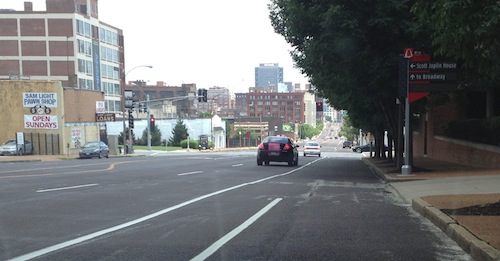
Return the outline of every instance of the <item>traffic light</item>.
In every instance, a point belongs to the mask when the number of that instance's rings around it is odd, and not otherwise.
[[[202,89],[202,96],[203,96],[202,100],[203,102],[207,102],[208,99],[207,94],[208,96],[207,89]]]
[[[198,102],[201,102],[203,100],[203,96],[202,98],[203,94],[203,89],[198,89]]]
[[[130,110],[129,113],[129,128],[132,129],[134,128],[134,118]]]
[[[198,89],[198,102],[207,102],[208,100],[208,96],[207,89]]]
[[[155,119],[153,115],[151,115],[150,122],[150,129],[153,130],[155,129]]]
[[[323,102],[316,102],[316,111],[323,111]]]

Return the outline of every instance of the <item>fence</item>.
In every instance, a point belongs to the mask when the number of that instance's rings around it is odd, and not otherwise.
[[[61,149],[59,139],[59,134],[32,133],[24,133],[25,140],[26,140],[32,143],[34,150],[34,154],[43,155],[61,155]]]

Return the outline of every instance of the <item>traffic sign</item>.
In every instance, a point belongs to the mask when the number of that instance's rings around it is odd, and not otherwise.
[[[410,73],[408,77],[409,78],[409,82],[410,84],[417,83],[425,84],[432,83],[441,83],[445,82],[456,81],[457,79],[457,73],[455,72],[435,72],[437,73],[430,71],[432,72],[426,73]]]
[[[457,65],[456,63],[442,62],[410,62],[409,65],[409,70],[435,70],[444,71],[455,70],[457,69]]]

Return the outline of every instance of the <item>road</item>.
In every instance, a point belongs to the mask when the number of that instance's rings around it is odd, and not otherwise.
[[[341,148],[341,140],[321,138],[323,146],[322,157],[299,157],[299,167],[290,167],[283,163],[273,163],[269,166],[256,166],[255,151],[193,153],[154,153],[141,157],[18,163],[1,165],[0,176],[0,260],[247,260],[472,260],[457,245],[429,222],[418,215],[405,203],[360,160],[363,155]]]

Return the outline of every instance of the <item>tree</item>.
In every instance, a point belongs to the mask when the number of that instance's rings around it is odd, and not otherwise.
[[[394,134],[397,130],[397,107],[394,102],[398,96],[397,88],[398,58],[404,47],[415,42],[415,25],[407,1],[393,0],[371,1],[352,1],[342,0],[320,1],[284,0],[273,0],[269,6],[271,22],[276,32],[282,35],[293,48],[291,55],[296,64],[309,78],[319,95],[325,98],[334,108],[349,110],[353,125],[371,132],[383,134],[385,129]],[[378,135],[375,143],[382,143],[382,139]],[[376,151],[375,157],[382,155],[381,151]]]
[[[250,139],[257,139],[258,137],[255,131],[254,130],[239,128],[235,130],[234,137],[236,139],[241,139],[239,138],[245,139],[246,137],[246,133],[249,132],[250,132]]]
[[[487,92],[486,105],[486,117],[492,117],[494,113],[494,90],[500,90],[500,5],[497,0],[472,1],[468,0],[438,0],[434,1],[418,0],[412,10],[419,18],[418,23],[427,25],[431,31],[433,54],[444,59],[459,62],[462,79],[462,86],[470,90],[478,90]]]
[[[129,130],[127,126],[125,129],[125,131],[127,134],[126,136],[124,136],[124,133],[122,132],[120,132],[118,139],[119,144],[122,145],[125,143],[123,141],[124,137],[127,137],[128,137],[128,133]],[[132,131],[132,140],[135,141],[135,135]]]
[[[151,126],[151,145],[154,146],[160,146],[161,144],[161,132],[157,126],[155,125],[153,126]],[[147,130],[146,128],[143,132],[142,136],[143,142],[144,140],[147,145]]]
[[[174,127],[174,128],[172,131],[172,136],[169,141],[172,146],[180,146],[181,141],[187,138],[188,131],[185,125],[182,120],[183,119],[179,119]]]

